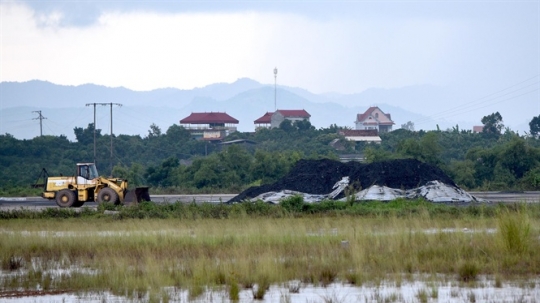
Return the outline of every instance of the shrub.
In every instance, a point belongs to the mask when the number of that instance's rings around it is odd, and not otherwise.
[[[281,207],[288,211],[288,212],[295,213],[301,212],[303,208],[304,204],[303,197],[299,195],[296,195],[285,199],[280,202]]]

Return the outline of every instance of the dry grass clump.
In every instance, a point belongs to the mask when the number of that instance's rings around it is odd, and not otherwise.
[[[237,300],[241,287],[252,289],[254,299],[262,299],[270,284],[294,281],[324,285],[339,281],[357,284],[419,273],[457,275],[459,280],[472,281],[479,275],[485,274],[503,277],[510,275],[533,275],[540,271],[540,255],[533,253],[540,248],[537,240],[539,223],[530,220],[525,224],[521,212],[490,218],[440,219],[424,213],[417,216],[360,218],[352,216],[285,218],[185,219],[137,219],[115,220],[111,219],[21,220],[0,221],[1,262],[3,270],[20,270],[20,276],[0,280],[2,289],[29,289],[44,285],[51,289],[66,289],[78,291],[95,291],[108,290],[115,294],[135,298],[151,298],[155,300],[167,300],[162,287],[171,287],[188,290],[190,300],[198,298],[210,287],[228,288],[230,301]]]

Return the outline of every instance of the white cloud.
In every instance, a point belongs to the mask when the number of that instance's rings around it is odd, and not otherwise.
[[[370,87],[399,87],[416,84],[444,84],[459,75],[459,69],[465,65],[464,37],[467,30],[462,22],[424,18],[380,18],[374,19],[332,18],[323,20],[287,13],[243,12],[215,13],[159,13],[144,11],[117,12],[109,11],[102,14],[96,23],[85,27],[72,27],[60,26],[63,17],[62,13],[38,14],[19,3],[1,3],[0,7],[2,23],[1,60],[1,81],[47,80],[55,83],[73,85],[93,83],[109,86],[122,86],[137,90],[171,87],[188,89],[218,82],[230,82],[242,77],[248,77],[264,83],[273,83],[273,68],[278,67],[278,84],[301,87],[316,92],[334,91],[346,93],[359,92]]]

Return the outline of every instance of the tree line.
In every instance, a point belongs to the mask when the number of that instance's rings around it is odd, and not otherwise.
[[[483,128],[482,132],[476,134],[470,130],[460,130],[458,125],[444,131],[439,130],[426,132],[421,130],[417,132],[404,129],[399,129],[389,133],[381,135],[382,141],[380,145],[370,145],[365,148],[366,159],[370,162],[396,158],[411,157],[440,167],[460,186],[467,189],[494,190],[536,190],[540,188],[540,116],[533,118],[529,124],[531,132],[521,135],[504,126],[502,116],[497,112],[482,118]]]
[[[222,145],[192,139],[189,131],[178,125],[172,125],[164,132],[153,123],[144,138],[138,135],[123,135],[113,136],[113,160],[110,159],[110,135],[104,135],[90,123],[86,128],[76,127],[74,131],[77,141],[71,142],[64,136],[44,136],[26,140],[19,140],[8,134],[0,135],[0,189],[16,187],[25,188],[34,183],[42,168],[46,168],[50,175],[74,175],[76,162],[94,162],[94,133],[96,138],[96,162],[101,175],[127,178],[131,185],[150,185],[156,190],[181,193],[196,192],[238,192],[250,186],[271,183],[284,176],[299,159],[306,158],[314,159],[323,158],[339,159],[340,154],[362,153],[368,162],[400,158],[414,158],[440,167],[460,186],[467,189],[501,190],[508,189],[540,189],[540,116],[533,118],[530,123],[530,132],[521,135],[504,126],[502,118],[498,112],[481,118],[485,129],[480,133],[474,133],[470,130],[460,130],[458,125],[448,130],[415,131],[411,121],[404,128],[381,134],[382,144],[355,143],[347,141],[338,131],[344,128],[332,125],[327,128],[316,129],[308,121],[284,122],[279,128],[259,130],[253,133],[235,132],[227,137],[226,141],[245,139],[255,144],[237,145]],[[330,146],[331,141],[339,141],[343,148],[339,151]]]

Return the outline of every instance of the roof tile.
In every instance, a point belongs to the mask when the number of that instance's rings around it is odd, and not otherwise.
[[[299,117],[308,118],[312,116],[308,113],[308,112],[303,109],[301,110],[277,110],[277,112],[279,112],[285,117]]]
[[[273,112],[266,112],[264,115],[254,121],[255,124],[270,124],[271,122],[271,117],[273,114]]]
[[[221,123],[225,123],[238,124],[239,122],[238,120],[223,112],[206,112],[202,113],[191,113],[191,115],[179,121],[182,124],[200,124]]]

